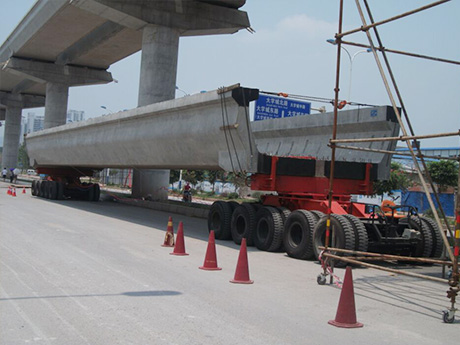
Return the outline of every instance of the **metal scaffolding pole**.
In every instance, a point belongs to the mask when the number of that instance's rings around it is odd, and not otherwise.
[[[403,132],[403,137],[409,137],[392,93],[390,89],[389,84],[384,71],[376,50],[371,36],[369,32],[370,31],[366,31],[366,35],[368,39],[369,43],[372,48],[373,54],[375,59],[391,103],[398,121],[401,127],[401,131]],[[431,208],[434,212],[435,219],[438,225],[439,229],[441,229],[442,225],[438,215],[426,182],[422,173],[415,154],[414,150],[410,141],[406,139],[406,143],[409,150],[412,156],[416,170],[419,176],[422,185]],[[441,231],[441,234],[449,257],[453,262],[454,257],[445,233]],[[365,27],[367,24],[359,0],[355,0],[355,2],[363,24]]]

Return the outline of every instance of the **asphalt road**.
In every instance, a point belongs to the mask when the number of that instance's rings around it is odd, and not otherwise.
[[[169,214],[109,202],[49,201],[18,192],[17,197],[7,196],[7,183],[0,182],[0,345],[25,344],[184,344],[365,344],[458,344],[459,323],[443,324],[440,312],[450,304],[445,295],[446,285],[369,269],[353,269],[357,319],[365,325],[357,329],[336,328],[327,322],[335,317],[341,290],[334,285],[319,286],[315,278],[321,271],[319,263],[292,259],[281,253],[269,253],[250,248],[248,253],[250,276],[255,282],[251,285],[232,284],[228,281],[234,277],[239,248],[233,242],[217,241],[217,255],[222,271],[204,271],[197,268],[203,264],[207,243],[207,225],[205,220],[172,215],[175,231],[180,220],[184,222],[186,251],[191,255],[181,257],[169,255],[172,249],[162,247]],[[417,268],[439,275],[440,267]],[[344,270],[337,269],[336,273],[343,278]]]

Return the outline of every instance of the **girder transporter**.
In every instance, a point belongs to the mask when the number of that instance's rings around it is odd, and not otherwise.
[[[51,199],[80,198],[87,200],[99,200],[99,185],[83,183],[80,178],[103,168],[166,169],[201,169],[235,171],[251,174],[251,189],[267,192],[258,204],[240,204],[220,201],[211,206],[208,227],[216,232],[217,239],[232,239],[238,244],[243,237],[261,249],[275,251],[283,249],[291,256],[304,259],[317,257],[319,245],[323,244],[327,193],[327,184],[331,157],[328,145],[333,122],[332,114],[317,114],[253,122],[249,122],[248,107],[250,102],[258,98],[259,90],[240,87],[238,84],[213,91],[149,105],[82,122],[48,129],[26,136],[26,144],[30,159],[37,171],[48,175],[48,180],[34,183],[33,194]],[[341,248],[432,257],[439,257],[442,246],[433,222],[416,214],[415,210],[405,210],[406,216],[393,209],[382,210],[351,202],[351,194],[372,194],[372,181],[388,179],[391,159],[389,154],[370,152],[352,152],[343,150],[334,157],[336,161],[332,224],[335,231],[334,245]],[[400,130],[391,107],[382,106],[341,111],[338,121],[338,135],[342,138],[398,136]],[[361,143],[365,147],[390,151],[394,149],[395,142]]]

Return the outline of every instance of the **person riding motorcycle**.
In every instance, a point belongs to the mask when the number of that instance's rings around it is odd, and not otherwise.
[[[192,200],[191,187],[189,183],[188,181],[184,187],[183,196],[183,201],[187,202],[191,202]]]

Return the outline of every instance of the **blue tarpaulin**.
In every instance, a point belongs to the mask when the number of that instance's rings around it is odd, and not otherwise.
[[[402,192],[402,197],[401,204],[406,205],[417,207],[418,211],[422,213],[426,212],[430,207],[427,198],[424,192],[405,191],[407,192]],[[454,216],[455,213],[454,206],[455,201],[454,194],[438,194],[441,203],[446,216]],[[439,207],[432,192],[431,197],[437,209]]]

